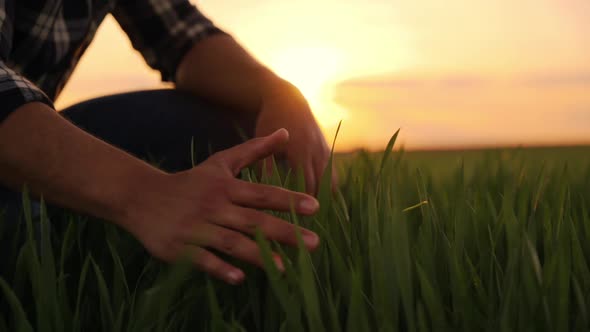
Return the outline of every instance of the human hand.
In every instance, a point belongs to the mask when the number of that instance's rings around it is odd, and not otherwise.
[[[248,235],[253,235],[258,228],[266,238],[293,246],[297,245],[296,226],[257,209],[264,209],[290,212],[292,207],[299,214],[312,215],[319,209],[319,203],[311,196],[272,186],[250,183],[236,178],[241,169],[280,150],[289,141],[289,133],[283,128],[267,136],[257,138],[216,154],[192,169],[171,175],[146,184],[131,207],[121,225],[137,237],[152,255],[166,261],[173,261],[185,254],[200,269],[231,284],[238,284],[246,278],[242,270],[229,264],[213,253],[211,249],[261,267],[263,263],[258,246]],[[306,248],[313,251],[319,244],[319,236],[308,230],[299,227]],[[273,257],[278,268],[283,269],[280,256],[273,252]]]
[[[270,91],[263,99],[256,127],[256,137],[267,135],[280,128],[285,128],[289,131],[290,139],[286,147],[284,155],[292,168],[303,171],[306,181],[306,191],[310,194],[316,194],[318,189],[321,178],[330,158],[330,150],[307,102],[298,89],[289,84],[281,84],[269,89]],[[336,172],[332,171],[332,186],[336,187],[337,181]],[[272,164],[268,160],[264,163],[267,168]]]

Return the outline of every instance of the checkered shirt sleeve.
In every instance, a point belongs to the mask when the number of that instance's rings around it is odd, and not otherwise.
[[[164,81],[174,81],[177,67],[184,56],[195,43],[210,35],[223,32],[218,28],[195,7],[186,0],[119,0],[112,13],[123,29],[128,34],[135,49],[141,52],[146,61],[151,67],[160,71]]]
[[[43,91],[17,72],[5,64],[12,41],[12,34],[13,28],[11,19],[8,14],[9,12],[4,0],[0,0],[0,123],[16,109],[25,104],[31,102],[41,102],[46,104],[53,108],[52,102]]]

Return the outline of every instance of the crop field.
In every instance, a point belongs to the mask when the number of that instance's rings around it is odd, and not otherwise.
[[[585,331],[590,330],[590,147],[432,152],[392,152],[390,143],[383,153],[359,152],[336,156],[333,161],[340,175],[340,189],[333,194],[325,180],[319,194],[321,209],[317,216],[304,218],[284,212],[277,215],[318,232],[322,245],[313,253],[268,242],[261,236],[256,236],[267,266],[264,270],[238,263],[248,277],[241,286],[231,286],[212,279],[183,262],[170,266],[151,259],[133,238],[114,227],[93,219],[52,208],[43,210],[40,217],[31,216],[29,209],[25,209],[25,226],[15,232],[2,230],[2,278],[0,282],[0,331],[424,331]],[[259,181],[301,190],[302,177],[282,172]],[[282,254],[286,270],[282,275],[271,262],[270,249]],[[246,170],[242,178],[254,181],[254,176]]]

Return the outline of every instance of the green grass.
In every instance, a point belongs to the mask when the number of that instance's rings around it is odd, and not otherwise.
[[[590,148],[575,148],[576,154],[567,149],[503,150],[460,152],[401,152],[337,156],[335,162],[341,174],[341,190],[332,196],[325,182],[320,192],[321,209],[317,216],[301,218],[285,212],[278,215],[317,231],[323,240],[319,250],[310,254],[298,248],[281,247],[257,235],[267,267],[264,271],[235,262],[247,271],[247,281],[239,287],[224,285],[181,263],[171,267],[150,259],[136,241],[113,226],[62,211],[51,212],[51,226],[44,215],[36,221],[26,214],[27,225],[41,222],[41,238],[37,238],[30,229],[2,235],[8,249],[2,253],[3,278],[0,282],[0,331],[202,331],[430,331],[434,330],[473,331],[556,331],[590,329],[590,240]],[[264,181],[301,190],[301,177],[282,175]],[[287,271],[281,275],[270,261],[271,247],[281,253]]]

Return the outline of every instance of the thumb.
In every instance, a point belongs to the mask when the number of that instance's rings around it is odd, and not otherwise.
[[[255,162],[270,156],[275,153],[279,152],[289,139],[289,134],[287,130],[282,128],[269,135],[249,140],[241,144],[220,152],[217,157],[223,160],[223,163],[231,170],[232,174],[237,175],[240,171],[242,169]],[[270,163],[270,167],[272,167],[272,163]]]

